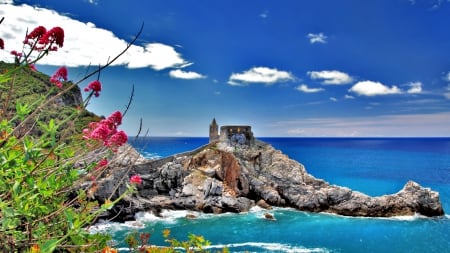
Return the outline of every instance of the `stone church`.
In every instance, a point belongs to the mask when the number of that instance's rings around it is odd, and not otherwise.
[[[251,130],[251,126],[245,125],[228,125],[220,127],[220,135],[219,132],[219,127],[217,123],[214,117],[209,127],[209,142],[219,141],[227,141],[231,144],[250,145],[254,144],[254,138],[253,133]]]

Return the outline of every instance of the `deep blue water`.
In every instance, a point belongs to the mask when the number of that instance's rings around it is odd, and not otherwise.
[[[113,233],[119,247],[124,247],[123,240],[126,233],[134,230],[152,232],[151,243],[159,245],[165,245],[161,232],[165,227],[171,229],[173,236],[181,240],[185,239],[188,233],[204,235],[216,247],[227,245],[232,252],[450,252],[450,220],[449,215],[440,218],[404,217],[390,219],[372,218],[351,218],[327,214],[317,214],[302,212],[291,209],[277,209],[270,211],[275,217],[277,221],[268,221],[262,218],[265,211],[257,209],[245,214],[199,215],[199,219],[193,220],[184,219],[186,212],[182,211],[164,213],[165,219],[158,218],[150,214],[139,214],[137,225],[144,224],[142,228],[133,224],[110,224],[102,228]],[[373,196],[394,193],[400,190],[409,179],[439,192],[446,213],[450,212],[450,138],[261,138],[292,158],[304,164],[310,174],[334,184],[346,186]],[[177,153],[194,149],[208,142],[208,138],[143,138],[130,141],[141,153],[150,158],[167,156]]]

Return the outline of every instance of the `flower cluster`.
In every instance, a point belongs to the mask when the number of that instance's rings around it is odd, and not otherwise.
[[[41,26],[37,26],[31,33],[27,34],[23,43],[30,46],[32,48],[41,51],[47,49],[50,51],[56,51],[58,46],[61,48],[64,42],[64,30],[60,27],[55,27],[47,31],[45,27]],[[53,46],[55,43],[57,46]]]
[[[54,84],[59,88],[62,88],[62,84],[61,80],[67,81],[68,79],[68,71],[66,67],[62,66],[50,77],[50,82]]]
[[[95,80],[88,84],[88,86],[84,88],[84,91],[87,92],[92,91],[95,97],[97,97],[101,94],[99,92],[101,91],[102,87],[101,83],[97,80]]]
[[[115,153],[118,147],[122,146],[124,144],[128,141],[128,137],[124,131],[117,131],[118,126],[122,123],[122,115],[120,111],[117,111],[107,118],[102,120],[99,122],[91,122],[88,126],[88,128],[83,130],[83,137],[88,140],[100,141],[105,146],[111,148]]]
[[[130,181],[131,183],[136,184],[141,184],[142,182],[142,178],[138,175],[133,175],[132,177],[131,175]]]

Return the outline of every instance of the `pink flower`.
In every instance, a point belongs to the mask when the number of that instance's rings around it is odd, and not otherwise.
[[[60,48],[63,47],[64,39],[64,30],[60,27],[55,27],[48,31],[41,37],[40,38],[38,42],[40,44],[47,45],[51,44],[50,45],[54,43],[60,47]],[[50,51],[56,51],[57,49],[56,47],[52,47],[51,46]]]
[[[117,131],[118,126],[122,123],[122,115],[120,111],[116,111],[109,117],[98,122],[93,122],[89,123],[88,128],[83,130],[83,138],[87,140],[91,140],[101,142],[105,147],[109,147],[112,151],[116,152],[118,148],[124,144],[128,141],[128,137],[124,131]]]
[[[121,112],[119,111],[115,111],[117,112],[112,113],[108,118],[111,120],[115,127],[119,126],[120,124],[121,126],[122,121],[122,117],[123,117]]]
[[[107,166],[108,165],[108,161],[107,159],[103,159],[98,162],[96,167],[94,168],[97,170],[101,169],[102,168]]]
[[[29,64],[29,68],[33,71],[36,72],[37,70],[36,66],[34,65],[36,64]]]
[[[57,87],[62,88],[62,84],[61,80],[67,81],[68,79],[68,71],[66,67],[65,66],[61,66],[52,76],[51,75],[50,82],[56,85]]]
[[[142,182],[142,178],[138,175],[133,175],[132,177],[131,175],[130,181],[131,183],[136,184],[141,184]]]
[[[121,146],[127,142],[128,138],[128,137],[124,131],[121,131],[114,133],[109,139],[106,144],[106,146],[113,148],[113,150],[116,150],[116,148]]]
[[[91,91],[94,92],[95,97],[97,97],[101,94],[98,92],[100,92],[102,88],[101,83],[97,80],[95,80],[88,84],[88,86],[84,88],[84,91],[87,92]]]

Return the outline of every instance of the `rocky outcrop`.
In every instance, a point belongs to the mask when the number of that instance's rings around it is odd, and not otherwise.
[[[256,204],[269,208],[273,206],[293,207],[299,210],[314,212],[327,212],[350,216],[361,216],[382,217],[419,214],[426,216],[439,216],[444,214],[438,193],[411,181],[406,183],[405,187],[396,194],[374,197],[343,187],[332,185],[307,173],[303,165],[291,159],[266,143],[256,141],[254,145],[247,147],[233,147],[224,142],[210,144],[195,151],[155,161],[142,161],[138,164],[116,165],[110,174],[99,181],[99,187],[95,196],[100,202],[109,197],[117,189],[116,195],[126,189],[124,178],[137,174],[141,175],[143,182],[132,196],[128,196],[111,210],[107,215],[111,217],[115,216],[122,220],[131,219],[137,211],[169,209],[187,209],[211,213],[234,212],[245,212]]]

